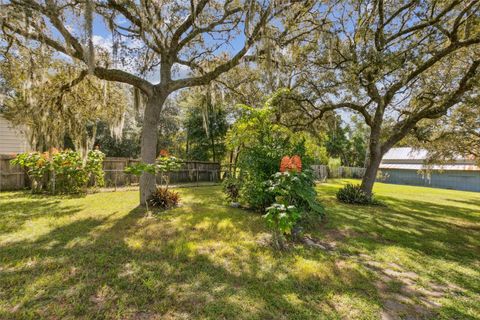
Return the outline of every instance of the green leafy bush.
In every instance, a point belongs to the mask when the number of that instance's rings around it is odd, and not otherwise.
[[[18,165],[26,170],[29,177],[32,182],[32,192],[37,193],[45,191],[52,194],[69,194],[82,193],[86,192],[90,179],[93,179],[94,185],[100,187],[104,185],[104,177],[103,166],[104,154],[98,150],[90,151],[85,160],[81,157],[80,153],[70,150],[59,151],[53,148],[51,151],[42,153],[34,152],[20,154],[10,162],[14,165]]]
[[[271,193],[267,191],[268,187],[266,183],[271,177],[275,173],[279,170],[279,165],[283,156],[287,154],[295,154],[300,156],[307,163],[311,163],[310,159],[306,156],[305,139],[286,128],[275,124],[272,120],[274,116],[274,111],[267,102],[266,107],[259,109],[253,108],[246,106],[241,106],[242,117],[232,126],[227,135],[227,141],[230,148],[240,150],[237,166],[239,170],[239,177],[242,181],[240,191],[240,201],[255,210],[264,212],[275,200]]]
[[[232,202],[238,202],[240,195],[241,181],[238,179],[233,177],[229,177],[224,179],[222,183],[223,191],[227,196],[228,199]]]
[[[151,164],[141,162],[133,164],[125,168],[124,172],[129,174],[133,174],[139,176],[144,172],[152,174],[160,174],[162,181],[164,181],[167,189],[170,181],[169,176],[169,172],[180,169],[182,165],[182,160],[175,157],[169,155],[166,151],[162,150],[160,156],[157,158],[155,163]]]
[[[31,189],[32,193],[37,193],[41,192],[46,184],[46,179],[43,179],[50,170],[50,161],[48,153],[30,152],[32,153],[23,153],[18,155],[13,159],[9,162],[13,165],[17,165],[25,169],[28,176],[31,182]]]
[[[301,172],[288,171],[282,172],[278,172],[273,175],[271,180],[267,182],[269,194],[271,193],[277,203],[282,203],[286,205],[293,205],[299,210],[304,213],[311,213],[320,215],[324,214],[323,206],[317,201],[317,194],[314,187],[315,186],[311,170],[305,170]]]
[[[275,124],[275,110],[270,99],[263,108],[257,109],[242,105],[242,116],[232,127],[226,136],[230,149],[240,150],[237,165],[241,182],[240,201],[255,210],[265,212],[264,216],[273,233],[274,244],[280,248],[284,247],[285,234],[290,234],[299,221],[304,217],[311,214],[319,217],[323,215],[323,207],[317,202],[313,178],[309,169],[312,159],[307,155],[305,136],[294,132],[285,127]],[[231,190],[224,187],[224,191],[228,194]]]
[[[157,187],[156,191],[149,197],[148,202],[149,206],[162,209],[169,209],[177,206],[180,200],[180,195],[176,192],[172,191],[165,187]]]
[[[273,242],[276,247],[283,250],[285,246],[284,242],[284,234],[290,234],[294,226],[301,216],[301,212],[293,205],[288,205],[277,203],[273,203],[270,207],[266,208],[266,213],[264,216],[266,220],[268,225],[273,231]]]
[[[348,184],[338,190],[336,196],[339,201],[350,204],[358,204],[365,205],[374,204],[378,204],[378,201],[374,199],[374,195],[369,196],[362,190],[360,185]]]
[[[99,150],[93,150],[88,153],[86,162],[85,166],[85,170],[90,173],[91,178],[93,178],[93,186],[97,187],[101,187],[105,186],[105,175],[103,169],[103,162],[105,158],[105,154]]]
[[[50,163],[51,167],[50,182],[50,189],[53,194],[60,193],[74,194],[75,193],[85,193],[89,179],[89,173],[84,166],[82,159],[79,153],[71,150],[66,150],[64,151],[52,154]]]
[[[299,168],[295,166],[293,168],[285,164],[285,159],[291,159],[288,157],[283,157],[280,169],[282,171],[275,173],[267,183],[269,192],[275,200],[271,206],[267,208],[264,216],[267,220],[268,225],[272,228],[274,245],[278,248],[284,249],[284,234],[290,235],[293,229],[299,221],[307,215],[323,216],[323,206],[318,202],[311,171],[307,170],[301,171],[301,161],[298,156]]]

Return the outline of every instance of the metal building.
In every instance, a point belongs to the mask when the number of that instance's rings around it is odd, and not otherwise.
[[[377,180],[387,183],[422,186],[480,192],[480,167],[476,165],[474,160],[463,157],[457,157],[454,161],[444,164],[424,165],[428,153],[424,150],[414,150],[408,147],[401,148],[393,148],[384,155],[380,167],[379,175]]]

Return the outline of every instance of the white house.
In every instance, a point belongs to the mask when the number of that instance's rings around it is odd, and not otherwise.
[[[11,123],[7,120],[0,114],[0,154],[16,154],[32,150],[31,149],[28,140],[26,136],[22,131],[18,129],[13,127]]]

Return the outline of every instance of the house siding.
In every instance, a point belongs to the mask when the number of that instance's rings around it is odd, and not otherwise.
[[[0,114],[0,154],[15,154],[25,152],[30,150],[30,146],[26,137],[21,131],[13,127],[9,121],[4,118]]]

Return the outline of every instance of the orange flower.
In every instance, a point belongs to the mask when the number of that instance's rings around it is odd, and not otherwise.
[[[300,172],[302,171],[302,162],[300,156],[296,155],[293,155],[295,156],[291,157],[292,167],[295,171]]]
[[[289,156],[284,156],[281,161],[280,166],[280,172],[284,172],[290,169],[291,165],[291,160]]]
[[[302,168],[302,163],[301,158],[297,155],[291,156],[293,157],[285,156],[283,157],[280,164],[280,172],[290,171],[293,172],[301,172]]]
[[[53,147],[53,148],[50,149],[50,154],[52,155],[54,155],[60,152],[59,151],[58,149]]]
[[[167,150],[163,149],[161,150],[160,151],[160,156],[163,157],[167,157],[169,156],[169,152]]]

